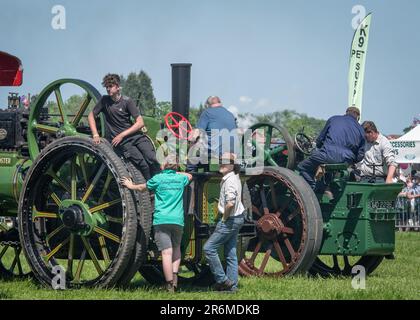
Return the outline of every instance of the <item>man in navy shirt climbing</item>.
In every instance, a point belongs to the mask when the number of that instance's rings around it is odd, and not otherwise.
[[[223,106],[220,98],[216,96],[210,96],[206,102],[206,108],[201,114],[197,124],[197,128],[193,130],[192,134],[190,136],[190,141],[196,141],[199,136],[201,141],[199,141],[200,153],[200,157],[193,162],[188,164],[187,169],[189,171],[195,171],[198,159],[202,163],[207,163],[209,158],[213,158],[219,159],[222,154],[226,152],[231,153],[237,153],[239,150],[238,138],[236,130],[237,128],[236,120],[233,114],[224,107]]]
[[[320,164],[327,164],[346,163],[349,165],[354,164],[362,160],[364,156],[364,146],[365,142],[364,131],[362,127],[358,122],[360,115],[359,109],[355,107],[349,107],[346,111],[345,115],[331,117],[327,122],[316,141],[316,148],[308,158],[298,164],[298,169],[301,175],[316,192],[315,172]]]

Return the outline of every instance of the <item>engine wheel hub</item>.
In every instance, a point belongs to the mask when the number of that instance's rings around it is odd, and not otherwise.
[[[78,206],[77,205],[73,205],[69,207],[68,208],[62,209],[62,219],[64,226],[72,231],[76,231],[87,228],[86,227],[86,225],[82,209]]]
[[[277,216],[272,214],[267,214],[269,215],[265,215],[259,219],[257,223],[257,227],[261,234],[259,234],[268,240],[270,240],[275,239],[282,231],[282,225],[280,220]]]

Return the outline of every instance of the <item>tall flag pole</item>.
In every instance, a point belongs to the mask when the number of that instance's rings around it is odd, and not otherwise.
[[[352,43],[350,55],[350,62],[348,80],[348,87],[349,93],[348,102],[348,106],[352,106],[357,107],[360,111],[360,122],[362,117],[362,103],[363,89],[364,75],[367,51],[369,34],[369,30],[371,22],[371,13],[369,13],[363,20],[355,31]]]

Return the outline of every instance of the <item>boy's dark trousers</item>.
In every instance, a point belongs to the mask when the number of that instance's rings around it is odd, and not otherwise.
[[[160,167],[159,163],[156,158],[156,153],[152,144],[148,138],[144,135],[140,134],[125,139],[118,145],[116,149],[117,153],[121,154],[124,158],[132,162],[141,172],[146,181],[150,179],[153,175],[160,171]]]

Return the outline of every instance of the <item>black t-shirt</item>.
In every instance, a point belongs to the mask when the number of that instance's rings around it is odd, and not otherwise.
[[[101,111],[104,114],[106,122],[106,139],[111,140],[116,136],[127,129],[129,129],[133,124],[131,117],[136,120],[140,113],[133,100],[128,97],[122,96],[118,102],[113,101],[109,95],[103,95],[95,106],[93,110],[94,117],[97,117]]]

